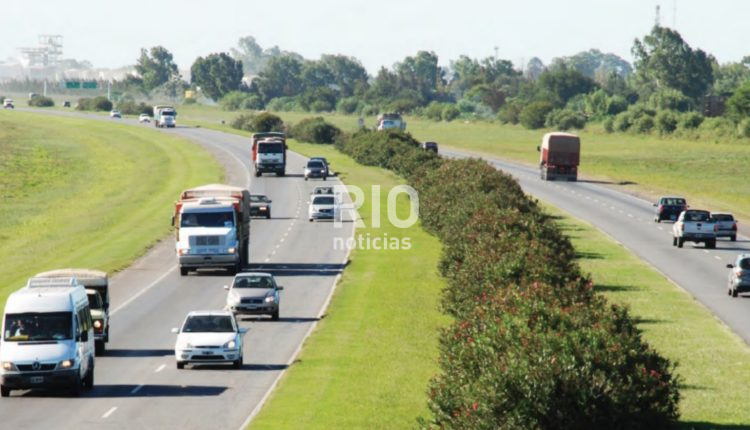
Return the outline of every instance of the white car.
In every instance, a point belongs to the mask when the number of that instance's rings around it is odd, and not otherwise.
[[[229,311],[193,311],[188,314],[181,328],[173,328],[172,332],[178,334],[175,347],[176,367],[182,370],[187,363],[198,364],[231,363],[235,369],[241,369],[243,362],[243,347],[242,338],[248,329],[239,327],[233,313]]]
[[[139,123],[150,123],[150,117],[148,114],[142,113],[144,114],[140,114],[139,119]]]
[[[236,275],[231,286],[225,284],[224,289],[228,291],[226,308],[236,314],[259,315],[269,315],[273,321],[279,321],[280,301],[280,292],[284,287],[277,285],[274,278],[270,273],[254,272],[244,272]]]
[[[340,219],[340,210],[341,208],[337,196],[328,194],[330,195],[313,195],[311,201],[309,202],[308,217],[310,222],[311,222],[317,219]]]
[[[122,118],[122,115],[120,111],[118,110],[112,110],[110,113],[110,117],[113,118]]]

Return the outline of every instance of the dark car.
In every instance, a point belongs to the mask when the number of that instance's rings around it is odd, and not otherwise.
[[[304,171],[304,179],[307,180],[310,178],[321,178],[326,181],[328,174],[328,170],[326,166],[322,161],[318,160],[310,160],[307,164]]]
[[[328,162],[326,158],[322,157],[311,157],[309,161],[320,161],[325,165],[326,169],[326,174],[327,176],[331,176],[329,163]]]
[[[272,201],[267,196],[260,194],[250,194],[250,216],[264,217],[270,220],[271,216],[271,205]]]
[[[688,208],[688,206],[685,199],[681,197],[661,197],[658,203],[653,204],[657,208],[654,221],[658,223],[664,220],[668,220],[675,221],[681,213]]]
[[[71,102],[67,100],[66,99],[63,103],[63,107],[67,107],[67,108],[71,107]]]
[[[420,145],[421,149],[422,149],[426,151],[431,151],[437,154],[438,152],[438,144],[435,142],[425,142]]]

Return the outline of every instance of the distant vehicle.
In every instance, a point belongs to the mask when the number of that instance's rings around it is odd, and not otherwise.
[[[327,168],[325,164],[321,161],[317,160],[309,160],[304,170],[304,180],[306,181],[310,178],[322,178],[323,180],[327,180]]]
[[[270,220],[271,216],[271,206],[272,200],[268,199],[267,195],[259,194],[250,194],[250,216],[255,216],[264,217]]]
[[[542,180],[547,180],[564,179],[570,181],[576,181],[580,157],[580,139],[577,135],[559,132],[552,132],[544,135],[541,147],[536,147],[540,154],[540,176]]]
[[[71,102],[67,100],[63,101],[63,107],[67,107],[67,108],[71,107]]]
[[[176,367],[182,370],[187,363],[200,364],[231,363],[235,369],[240,369],[243,364],[243,336],[248,329],[239,327],[233,313],[229,311],[193,311],[188,314],[181,327],[172,329],[172,333],[178,334],[175,346]]]
[[[388,130],[394,130],[405,131],[406,127],[406,123],[402,117],[399,113],[383,113],[377,117],[375,129],[379,131]]]
[[[154,126],[160,128],[168,127],[169,128],[174,128],[176,125],[176,119],[177,113],[173,106],[163,105],[154,105],[153,110]]]
[[[286,153],[287,149],[286,138],[286,134],[279,132],[268,132],[264,133],[256,133],[251,136],[252,146],[252,158],[256,177],[260,177],[264,173],[269,172],[274,173],[278,176],[284,176],[287,158]]]
[[[278,286],[273,276],[268,273],[256,273],[243,273],[236,275],[231,285],[225,285],[224,289],[228,291],[226,308],[235,314],[262,315],[269,315],[275,321],[279,320],[280,304],[280,292],[284,287]]]
[[[181,276],[186,276],[191,269],[210,267],[225,268],[234,274],[240,271],[242,267],[248,263],[248,257],[250,234],[250,194],[248,190],[227,185],[211,184],[183,191],[178,202],[176,202],[172,223],[176,228],[176,250]]]
[[[326,171],[326,176],[331,176],[330,170],[330,166],[326,158],[322,157],[312,157],[308,160],[311,161],[320,161],[325,165]]]
[[[150,123],[150,117],[148,114],[144,113],[143,113],[139,115],[139,123]]]
[[[28,99],[29,101],[38,96],[38,94],[34,92],[30,92],[28,95]]]
[[[101,356],[105,351],[106,344],[109,340],[109,335],[110,321],[109,314],[110,298],[108,286],[108,276],[106,272],[88,269],[59,269],[36,274],[33,278],[63,279],[75,278],[79,284],[85,287],[89,300],[94,329],[96,354]],[[94,297],[92,301],[92,292],[96,293],[99,298]]]
[[[737,237],[737,222],[731,213],[716,213],[712,212],[711,217],[716,224],[717,228],[716,235],[717,233],[717,237],[729,237],[731,241],[736,241]]]
[[[681,197],[666,196],[660,198],[658,202],[652,205],[657,208],[656,211],[654,221],[658,223],[664,220],[669,220],[673,221],[676,220],[680,213],[688,208],[685,198]]]
[[[317,186],[312,189],[311,195],[334,195],[334,187],[332,186]]]
[[[6,109],[14,109],[14,102],[12,99],[8,98],[5,98],[3,102],[3,108]]]
[[[309,203],[308,216],[310,222],[321,219],[335,219],[340,216],[340,205],[336,196],[332,195],[314,195]]]
[[[432,151],[437,154],[438,152],[438,144],[435,142],[424,142],[420,144],[420,148],[423,150],[428,151]]]
[[[122,116],[120,111],[118,110],[112,110],[110,113],[110,117],[113,118],[121,118]]]
[[[682,249],[684,242],[704,243],[706,248],[711,249],[716,248],[716,225],[712,220],[709,212],[704,210],[689,209],[682,212],[673,226],[673,245]]]
[[[93,389],[95,358],[94,333],[88,298],[84,287],[77,282],[75,278],[60,279],[31,278],[26,286],[11,294],[7,300],[4,313],[2,340],[0,344],[0,395],[7,398],[13,390],[44,388],[67,388],[72,396],[78,396],[82,389]]]
[[[750,292],[750,254],[745,253],[737,256],[734,264],[727,264],[726,267],[731,269],[728,280],[728,294],[733,297],[737,297],[739,293]]]

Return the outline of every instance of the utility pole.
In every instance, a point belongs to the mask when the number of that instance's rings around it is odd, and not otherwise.
[[[111,100],[111,80],[108,80],[107,84],[107,98],[110,102]]]
[[[655,27],[660,27],[661,25],[660,9],[660,5],[656,5],[655,20]]]

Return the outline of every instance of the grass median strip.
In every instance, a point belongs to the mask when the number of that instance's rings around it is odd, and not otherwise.
[[[424,232],[417,224],[404,230],[392,226],[387,217],[387,195],[391,188],[404,181],[386,170],[362,166],[328,146],[292,143],[290,149],[308,156],[325,156],[346,184],[359,186],[365,193],[365,204],[358,210],[367,227],[356,229],[355,237],[363,236],[363,244],[373,238],[410,239],[411,249],[355,249],[334,296],[327,315],[307,342],[299,358],[282,380],[267,404],[251,425],[253,429],[274,428],[407,428],[416,426],[416,417],[428,415],[426,383],[437,371],[437,346],[438,330],[448,319],[438,311],[438,300],[443,284],[436,267],[441,248],[437,239]],[[371,228],[371,185],[381,185],[380,206],[381,228]],[[403,193],[398,200],[398,213],[400,220],[408,218],[409,204]]]
[[[545,206],[547,212],[561,217],[560,224],[575,246],[583,270],[592,273],[596,288],[612,302],[628,305],[647,341],[663,355],[678,363],[677,373],[681,378],[680,425],[684,428],[715,428],[727,425],[750,426],[750,412],[744,408],[744,397],[750,382],[750,347],[727,327],[716,320],[712,313],[689,295],[614,241],[588,224],[577,220],[550,206]],[[718,292],[724,293],[723,285],[716,287]]]
[[[28,277],[39,271],[71,266],[88,267],[109,271],[122,269],[170,231],[169,221],[175,195],[186,187],[219,180],[222,176],[221,167],[201,148],[182,139],[152,130],[103,122],[19,112],[0,112],[0,197],[4,201],[0,208],[0,301],[4,302],[8,294],[23,285]]]

